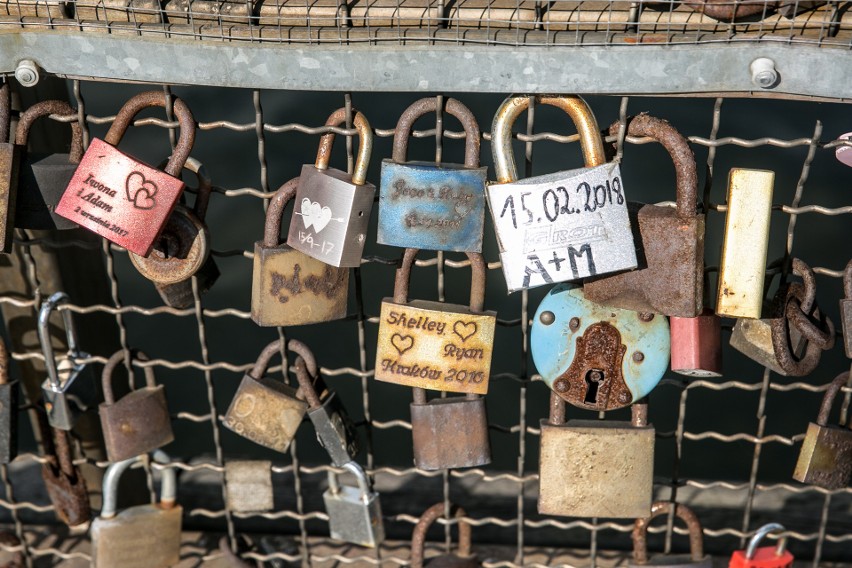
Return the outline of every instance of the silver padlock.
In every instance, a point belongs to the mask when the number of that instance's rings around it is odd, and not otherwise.
[[[376,547],[382,543],[385,535],[379,498],[379,494],[373,491],[367,475],[357,462],[351,461],[342,466],[356,476],[358,487],[340,485],[335,472],[329,469],[328,476],[329,487],[322,495],[329,518],[329,526],[331,538],[367,547]]]
[[[43,303],[40,310],[38,322],[38,334],[45,360],[45,365],[48,378],[41,384],[45,408],[51,426],[64,430],[71,430],[80,416],[91,408],[97,407],[99,399],[95,377],[88,365],[77,363],[78,359],[90,358],[90,355],[79,350],[72,314],[69,310],[61,311],[67,338],[68,352],[58,369],[51,340],[49,321],[51,312],[60,305],[69,302],[68,296],[63,292],[56,292]]]

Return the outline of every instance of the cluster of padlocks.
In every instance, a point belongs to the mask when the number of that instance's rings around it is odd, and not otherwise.
[[[726,228],[715,313],[704,305],[704,216],[698,211],[696,163],[686,139],[667,121],[643,114],[609,126],[610,135],[652,137],[670,153],[677,172],[676,208],[630,202],[617,160],[610,162],[594,115],[580,96],[537,96],[535,102],[564,109],[578,129],[586,167],[519,180],[511,147],[513,123],[533,97],[509,96],[496,112],[491,131],[496,180],[488,183],[487,168],[479,166],[481,132],[471,112],[459,100],[447,99],[444,111],[460,120],[466,135],[465,164],[406,162],[407,141],[415,119],[438,110],[436,98],[419,99],[400,116],[395,132],[392,158],[383,161],[378,199],[378,243],[404,248],[392,295],[381,304],[374,378],[412,388],[410,413],[415,466],[426,471],[481,466],[491,461],[484,395],[488,389],[497,313],[485,311],[486,264],[481,253],[486,209],[490,209],[508,290],[555,284],[538,307],[531,325],[531,351],[539,374],[551,390],[550,417],[542,421],[538,512],[550,515],[637,519],[638,528],[673,505],[652,502],[655,430],[648,422],[646,397],[668,369],[688,376],[721,376],[721,315],[737,318],[730,344],[780,375],[801,376],[811,373],[834,342],[834,325],[817,307],[813,272],[802,260],[792,259],[791,271],[803,281],[782,284],[766,319],[761,318],[774,173],[736,168],[730,172]],[[41,102],[21,113],[14,144],[0,145],[13,167],[6,181],[7,228],[86,228],[128,250],[138,271],[155,284],[166,305],[183,308],[194,302],[192,278],[201,294],[218,279],[204,218],[212,186],[204,169],[191,157],[196,121],[182,99],[170,101],[181,130],[175,150],[162,171],[137,161],[115,147],[139,110],[169,104],[162,91],[134,96],[122,107],[104,140],[94,139],[83,155],[80,127],[74,122],[71,154],[38,161],[20,159],[32,121],[47,114],[76,115],[67,103]],[[376,190],[366,179],[373,133],[364,114],[350,110],[360,141],[353,174],[328,167],[334,132],[323,134],[316,160],[278,190],[269,202],[263,239],[255,244],[251,316],[259,326],[292,326],[345,318],[350,267],[360,266]],[[384,537],[379,497],[356,458],[358,437],[339,397],[326,386],[310,348],[297,340],[270,342],[244,377],[222,421],[227,428],[262,446],[284,453],[307,414],[333,466],[353,472],[359,487],[342,486],[332,471],[324,498],[333,539],[376,547]],[[98,405],[109,462],[107,489],[129,465],[151,452],[155,461],[169,461],[158,448],[174,440],[164,390],[145,366],[146,386],[116,400],[110,374],[126,357],[146,361],[144,353],[115,353],[102,372],[103,403],[93,375],[75,361],[87,357],[77,344],[70,310],[62,310],[70,353],[58,367],[47,332],[49,314],[69,298],[59,292],[43,303],[38,324],[49,377],[43,384],[43,436],[49,447],[43,476],[59,517],[71,526],[91,519],[84,480],[71,461],[67,432],[83,412]],[[816,423],[809,426],[793,478],[831,490],[847,486],[852,470],[852,435],[848,429],[827,424],[831,403],[849,378],[844,372],[829,385]],[[110,533],[116,507],[109,494],[92,529],[98,566],[130,566],[127,558],[140,557],[145,567],[176,562],[181,508],[174,503],[174,472],[166,467],[161,504],[132,512],[132,519],[164,514],[163,533],[138,536],[116,564],[97,545]],[[465,252],[472,266],[469,306],[409,299],[410,272],[420,249]],[[565,403],[600,412],[631,407],[632,421],[566,420]],[[298,389],[266,375],[272,357],[293,351]],[[700,525],[692,512],[678,504],[674,510],[692,529],[694,566],[710,566],[700,551]],[[181,203],[183,167],[198,175],[197,199],[192,209]],[[282,213],[291,200],[296,201],[285,242],[281,238]],[[5,428],[1,447],[6,463],[14,457],[14,439]],[[348,109],[338,109],[326,120],[327,128],[346,124]],[[788,566],[793,559],[781,547],[770,555],[778,561],[760,566]],[[4,383],[0,396],[14,408],[14,387]],[[749,566],[757,543],[731,566]],[[428,400],[426,390],[464,394]],[[852,300],[843,300],[844,323],[852,320]],[[163,558],[153,565],[148,551],[154,541]],[[852,263],[844,279],[847,296],[852,297]],[[852,334],[844,328],[846,355],[852,357]],[[637,552],[636,564],[647,564],[647,554]]]

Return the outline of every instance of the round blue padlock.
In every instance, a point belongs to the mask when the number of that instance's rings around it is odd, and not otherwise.
[[[670,355],[670,333],[667,318],[661,314],[643,313],[596,304],[585,298],[581,286],[562,284],[553,288],[541,302],[532,323],[531,338],[531,349],[533,360],[544,381],[561,397],[577,407],[593,410],[611,410],[628,406],[646,396],[660,381],[668,367]]]

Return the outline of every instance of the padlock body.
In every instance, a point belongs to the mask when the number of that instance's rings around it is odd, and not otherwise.
[[[743,318],[737,320],[732,332],[730,342],[731,346],[759,364],[770,369],[774,372],[784,376],[789,375],[781,366],[775,354],[771,333],[771,319],[753,319]],[[790,339],[792,347],[791,352],[796,357],[801,357],[807,344],[807,340],[802,336],[794,326],[789,326]]]
[[[591,168],[583,168],[525,179],[506,184],[490,184],[487,189],[488,201],[495,227],[504,275],[510,292],[518,290],[632,269],[637,266],[635,244],[619,169],[615,162]]]
[[[377,243],[406,248],[470,252],[482,252],[487,167],[469,168],[461,164],[418,162],[398,163],[385,158],[382,162],[379,205]]]
[[[541,420],[540,485],[538,512],[544,514],[578,517],[643,518],[650,514],[652,495],[655,435],[653,426],[633,427],[630,422],[599,420],[569,420],[565,425],[553,425],[547,420]]]
[[[68,430],[72,429],[81,415],[98,405],[99,399],[99,392],[95,377],[90,366],[83,364],[75,364],[62,368],[70,360],[64,359],[59,366],[60,387],[56,389],[47,378],[42,385],[42,391],[45,408],[50,425],[57,429]],[[78,353],[77,358],[87,358],[91,355]]]
[[[185,186],[183,181],[135,160],[104,141],[94,138],[84,155],[60,201],[56,211],[60,215],[128,250],[143,257],[150,254],[156,239],[164,227]]]
[[[839,489],[847,486],[852,475],[852,430],[832,425],[822,426],[815,423],[810,423],[803,443],[793,475],[794,479],[803,483],[814,485],[828,489]]]
[[[93,566],[97,568],[166,568],[177,564],[180,559],[180,552],[182,517],[182,507],[163,508],[159,503],[132,507],[119,512],[116,516],[108,519],[99,517],[94,520],[91,527]]]
[[[376,188],[368,183],[359,186],[352,183],[351,175],[336,169],[319,170],[312,164],[303,165],[296,194],[294,211],[289,227],[287,242],[289,246],[325,263],[338,267],[356,267],[360,265]]]
[[[228,508],[235,512],[263,512],[272,510],[274,506],[272,479],[272,462],[261,460],[234,460],[225,462],[225,477],[227,488],[227,496]]]
[[[847,358],[852,358],[852,299],[844,299],[840,301],[840,314],[842,322],[842,329],[845,354]]]
[[[687,318],[673,317],[669,319],[671,338],[671,370],[682,375],[701,377],[717,377],[722,375],[721,320],[711,309],[705,308],[700,316]]]
[[[255,242],[251,310],[252,320],[260,326],[289,326],[316,323],[341,319],[346,317],[349,281],[349,269],[332,266],[305,254],[287,245],[276,247],[264,247],[261,242]]]
[[[482,565],[477,561],[475,557],[460,557],[452,554],[450,555],[443,555],[433,558],[424,565],[428,568],[478,568]]]
[[[114,22],[159,23],[163,21],[163,8],[158,0],[101,0],[97,3],[75,6],[75,16],[81,19]]]
[[[794,558],[790,552],[785,551],[780,555],[777,554],[775,546],[758,547],[752,559],[747,559],[744,551],[740,550],[734,552],[729,563],[729,568],[793,568]]]
[[[195,299],[192,288],[192,276],[188,279],[175,283],[166,284],[154,282],[155,287],[161,298],[165,304],[171,307],[181,309],[192,307],[194,305]],[[213,286],[220,276],[220,271],[212,256],[209,256],[199,270],[194,275],[197,281],[199,296],[205,294]]]
[[[354,425],[336,393],[332,391],[325,399],[320,407],[307,411],[308,416],[314,426],[319,443],[328,453],[333,466],[340,467],[355,458],[359,450],[359,445],[356,430]]]
[[[472,467],[489,464],[491,460],[491,452],[488,429],[486,408],[484,398],[449,397],[433,399],[425,404],[410,404],[414,461],[416,467],[425,470],[438,470],[452,468]]]
[[[164,387],[160,385],[152,388],[147,387],[133,391],[122,397],[113,404],[102,403],[99,407],[99,413],[107,455],[110,462],[119,462],[157,449],[173,441],[174,437]]]
[[[233,399],[223,419],[223,424],[236,433],[258,444],[280,452],[286,452],[307,410],[307,404],[296,398],[296,390],[280,381],[267,378],[255,379],[246,374],[243,378]]]
[[[13,231],[15,224],[16,203],[19,179],[20,151],[18,146],[10,143],[0,142],[0,252],[7,253],[12,250],[13,240]]]
[[[18,393],[19,389],[17,380],[9,383],[0,384],[0,463],[7,464],[11,462],[17,455],[17,433],[18,411]]]
[[[20,172],[20,184],[17,197],[15,220],[15,226],[19,228],[42,230],[65,230],[77,228],[77,224],[57,214],[56,208],[76,169],[78,164],[69,162],[69,154],[53,154],[39,159],[34,159],[23,166]],[[28,156],[32,159],[32,153]]]
[[[329,489],[322,494],[326,510],[329,517],[329,528],[331,538],[367,547],[376,547],[384,541],[384,530],[379,497],[378,493],[371,493],[364,499],[358,487],[340,486],[338,492],[334,493]]]
[[[74,477],[67,476],[59,469],[54,470],[49,462],[42,465],[42,476],[48,496],[54,508],[57,518],[68,526],[76,526],[89,521],[91,517],[90,501],[85,481],[78,467],[74,466]]]
[[[635,240],[637,247],[638,267],[634,270],[593,278],[584,283],[585,296],[590,300],[602,304],[636,311],[659,313],[668,316],[695,317],[702,311],[704,242],[705,226],[703,214],[681,219],[674,208],[630,203],[631,214],[635,210],[639,236]]]
[[[395,304],[391,298],[385,298],[382,303],[380,318],[375,369],[375,378],[378,380],[427,389],[455,392],[485,394],[488,389],[497,312],[490,311],[474,313],[466,306],[437,302],[417,300],[404,304]]]
[[[680,554],[678,555],[657,555],[650,558],[648,562],[640,564],[633,562],[628,563],[628,568],[650,568],[663,566],[669,568],[713,568],[713,561],[711,556],[707,555],[697,561],[693,560],[690,554]]]

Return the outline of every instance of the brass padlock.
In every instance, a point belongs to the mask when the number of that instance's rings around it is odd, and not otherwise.
[[[471,539],[471,525],[464,520],[466,513],[463,508],[451,505],[449,512],[443,502],[432,506],[422,514],[412,533],[411,543],[411,568],[424,568],[425,544],[428,529],[434,524],[437,519],[450,515],[457,520],[459,535],[457,552],[453,554],[444,554],[431,559],[425,566],[433,568],[477,568],[482,566],[472,552]]]
[[[286,452],[307,410],[307,404],[297,397],[297,391],[282,381],[264,377],[270,359],[282,351],[282,340],[276,340],[266,346],[259,356],[254,366],[243,378],[231,403],[222,421],[223,425],[238,434],[258,444],[283,453]]]
[[[702,311],[705,219],[703,214],[697,214],[697,176],[695,158],[687,140],[667,121],[644,114],[628,118],[627,135],[653,138],[667,150],[673,161],[676,173],[676,208],[628,202],[628,208],[637,216],[633,227],[638,227],[639,238],[635,240],[637,245],[638,267],[634,270],[592,278],[584,282],[584,294],[589,300],[602,304],[636,311],[661,313],[667,316],[695,317]],[[618,136],[620,122],[610,125],[610,135]]]
[[[8,82],[4,82],[0,88],[0,245],[0,253],[8,253],[12,250],[18,180],[18,173],[20,161],[20,154],[18,146],[9,142],[11,119],[11,90]]]
[[[845,354],[847,358],[852,358],[852,260],[850,260],[845,269],[843,277],[843,286],[845,298],[840,300],[840,311]]]
[[[417,468],[425,470],[439,470],[453,468],[475,467],[491,463],[491,454],[485,398],[471,393],[461,397],[436,398],[427,401],[426,390],[415,387],[413,391],[414,401],[410,404],[410,409],[414,462]]]
[[[544,514],[579,517],[630,518],[646,517],[650,512],[652,498],[655,433],[654,427],[647,422],[647,403],[638,402],[631,405],[632,421],[576,420],[565,421],[565,402],[553,391],[550,398],[550,418],[541,420],[538,512]]]
[[[394,134],[392,159],[382,160],[377,239],[377,243],[407,248],[469,252],[482,252],[487,167],[480,167],[480,129],[471,111],[455,98],[446,100],[446,113],[456,117],[461,123],[465,132],[465,164],[407,161],[408,140],[414,122],[421,116],[438,110],[438,103],[434,96],[418,100],[405,110],[398,121]]]
[[[405,249],[400,267],[396,271],[393,298],[385,298],[382,302],[377,343],[375,374],[377,380],[433,390],[481,394],[487,393],[489,380],[497,312],[484,311],[486,265],[481,253],[466,253],[471,263],[471,287],[469,307],[447,303],[418,300],[408,301],[408,293],[411,271],[418,249]]]
[[[256,242],[254,249],[251,312],[252,321],[262,326],[288,326],[315,323],[341,319],[346,316],[349,282],[349,269],[332,266],[305,254],[280,241],[282,215],[287,204],[296,194],[299,177],[283,184],[270,201],[267,209],[263,241]]]
[[[143,460],[145,456],[140,456],[112,464],[107,468],[103,482],[103,503],[101,513],[92,523],[91,529],[92,547],[92,562],[94,568],[165,568],[177,564],[180,559],[180,551],[182,520],[182,507],[176,503],[177,489],[177,475],[174,466],[163,467],[159,502],[146,505],[139,505],[117,511],[117,493],[120,476],[132,465]],[[169,457],[158,449],[152,454],[153,462],[169,465]]]
[[[272,481],[272,462],[267,460],[231,460],[224,463],[227,506],[230,511],[243,513],[271,511],[274,506],[274,499]]]
[[[173,441],[174,437],[163,385],[156,385],[153,367],[148,366],[144,367],[145,387],[133,390],[116,401],[113,395],[112,376],[117,365],[125,361],[125,353],[122,349],[110,357],[102,372],[102,385],[105,402],[98,407],[107,455],[110,462],[119,462],[157,449]],[[137,350],[130,350],[130,360],[149,361],[148,356]]]
[[[828,424],[831,408],[837,395],[849,380],[849,372],[844,372],[837,376],[828,386],[821,405],[816,423],[810,422],[808,427],[792,478],[798,481],[832,490],[846,487],[852,475],[852,431],[849,424],[837,426]]]
[[[41,471],[41,475],[49,498],[54,508],[57,518],[67,525],[72,527],[88,522],[91,518],[91,511],[87,486],[81,471],[74,463],[68,432],[51,426],[43,409],[37,406],[36,416],[45,458]]]
[[[703,529],[699,520],[693,511],[683,504],[675,504],[668,502],[659,501],[652,504],[650,516],[636,519],[632,533],[633,549],[633,560],[628,564],[628,568],[636,568],[660,566],[665,566],[671,568],[713,568],[712,557],[704,554],[703,539]],[[674,516],[684,521],[687,526],[690,544],[690,555],[668,555],[648,557],[647,542],[648,526],[653,519],[661,515],[667,515],[671,513],[674,508]]]
[[[323,493],[323,500],[329,519],[329,529],[331,538],[367,547],[375,548],[383,542],[385,535],[379,494],[373,490],[369,479],[361,466],[353,461],[349,461],[341,467],[353,473],[357,481],[357,487],[341,486],[338,481],[336,472],[329,470],[328,475],[329,488]]]
[[[358,131],[360,142],[354,172],[350,175],[340,170],[328,168],[335,133],[328,133],[322,136],[315,164],[307,164],[303,166],[296,195],[296,203],[289,227],[287,244],[311,257],[337,267],[359,267],[365,243],[376,187],[365,180],[372,148],[372,130],[364,115],[353,110],[355,127]],[[326,120],[326,126],[337,126],[346,122],[346,108],[340,108]]]
[[[8,464],[17,456],[17,435],[19,386],[18,381],[11,381],[9,374],[9,356],[5,342],[0,338],[0,463]]]

